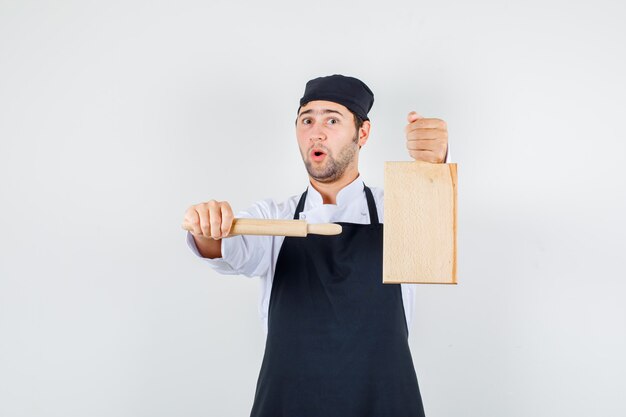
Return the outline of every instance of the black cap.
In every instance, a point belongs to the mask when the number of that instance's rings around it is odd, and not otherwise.
[[[369,120],[367,114],[373,105],[374,99],[374,95],[368,86],[357,78],[337,74],[329,76],[321,77],[313,79],[307,82],[304,94],[300,101],[300,107],[311,101],[320,100],[331,101],[343,105],[364,120]]]

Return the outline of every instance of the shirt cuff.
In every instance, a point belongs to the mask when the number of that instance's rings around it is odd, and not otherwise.
[[[222,256],[221,258],[205,258],[200,254],[192,234],[188,230],[186,239],[189,247],[195,255],[205,260],[208,264],[219,272],[224,273],[232,272],[233,270],[232,266],[227,262],[228,250],[228,244],[224,243],[229,239],[223,239],[221,248]]]

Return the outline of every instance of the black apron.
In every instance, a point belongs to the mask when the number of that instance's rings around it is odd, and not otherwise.
[[[382,284],[383,224],[379,223],[375,203],[370,189],[364,186],[371,224],[339,223],[342,227],[342,234],[334,236],[310,235],[306,237],[286,237],[279,252],[270,298],[266,346],[250,417],[424,417],[424,412],[408,341],[408,332],[400,284]],[[298,203],[293,219],[304,209],[306,190]]]

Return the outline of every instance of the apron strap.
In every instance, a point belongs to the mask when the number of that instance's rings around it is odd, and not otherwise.
[[[299,218],[299,213],[303,211],[307,193],[308,191],[308,187],[302,195],[296,208],[294,215],[294,220],[298,220]]]
[[[374,198],[370,188],[364,185],[364,188],[369,211],[370,221],[371,224],[379,224],[379,220],[377,212],[377,210]]]
[[[374,198],[372,193],[369,187],[364,184],[364,188],[369,214],[371,224],[379,224],[379,220],[376,206]],[[303,211],[307,193],[308,191],[308,187],[301,197],[296,208],[294,215],[294,220],[299,220],[299,213]]]

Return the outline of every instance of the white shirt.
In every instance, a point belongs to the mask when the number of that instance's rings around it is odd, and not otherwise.
[[[266,333],[270,294],[277,260],[284,236],[235,235],[222,240],[222,258],[208,259],[200,255],[190,232],[187,232],[187,243],[194,253],[206,261],[213,269],[222,274],[243,275],[250,277],[261,277],[261,288],[259,304],[259,313]],[[370,219],[362,177],[358,176],[354,181],[339,191],[336,200],[337,204],[323,204],[322,195],[309,184],[303,212],[301,212],[299,218],[311,223],[347,222],[361,224],[370,224]],[[257,202],[251,208],[234,214],[238,218],[292,219],[301,194],[296,194],[281,203],[268,199]],[[410,328],[414,305],[415,284],[400,284],[408,328]],[[370,186],[376,205],[380,223],[384,220],[383,189]]]

